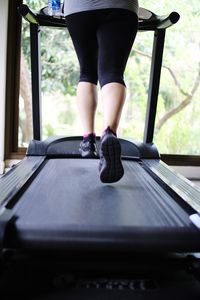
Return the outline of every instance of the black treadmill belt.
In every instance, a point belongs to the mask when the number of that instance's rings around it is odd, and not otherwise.
[[[108,246],[128,245],[136,249],[143,249],[147,246],[162,248],[169,247],[182,249],[199,247],[199,232],[192,224],[187,213],[180,207],[136,161],[124,161],[125,174],[122,180],[117,183],[108,185],[100,183],[98,172],[98,160],[68,159],[50,159],[44,166],[13,209],[17,219],[15,224],[17,232],[18,242],[28,247],[77,247],[89,245],[103,245]]]

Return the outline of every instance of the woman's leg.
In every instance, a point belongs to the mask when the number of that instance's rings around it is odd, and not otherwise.
[[[80,12],[82,13],[75,14],[68,16],[66,20],[68,29],[73,42],[76,53],[79,61],[80,67],[80,76],[79,83],[77,89],[77,97],[78,107],[79,113],[83,128],[83,135],[91,133],[94,133],[94,121],[97,104],[97,56],[98,48],[96,34],[96,20],[94,15],[90,12]]]
[[[138,19],[136,15],[130,11],[119,9],[112,9],[108,15],[105,21],[99,26],[97,35],[99,48],[98,72],[100,84],[102,88],[102,95],[104,119],[104,128],[110,127],[115,132],[117,131],[125,99],[126,91],[124,79],[124,73],[127,62],[137,31],[138,23]]]
[[[107,84],[102,87],[102,92],[103,112],[103,129],[105,129],[108,127],[114,132],[116,133],[119,124],[123,106],[124,104],[126,94],[126,90],[125,86],[119,83],[112,82]]]
[[[94,84],[87,82],[79,82],[77,89],[77,94],[78,108],[81,121],[83,129],[83,135],[85,134],[94,133],[95,131],[95,115],[97,104],[97,86]]]
[[[116,136],[117,129],[119,124],[126,93],[124,79],[124,72],[129,55],[136,35],[138,19],[136,15],[130,11],[124,10],[113,9],[107,16],[99,27],[98,30],[98,41],[99,49],[98,72],[100,84],[102,88],[102,95],[104,119],[104,130],[101,141],[100,158],[100,163],[99,168],[101,181],[107,183],[115,182],[121,179],[124,173],[123,166],[121,160],[121,146],[119,141]]]

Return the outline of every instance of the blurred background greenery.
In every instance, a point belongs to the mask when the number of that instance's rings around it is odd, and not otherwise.
[[[199,103],[200,97],[200,47],[199,32],[200,0],[154,1],[140,0],[140,6],[148,9],[159,15],[164,15],[176,10],[181,16],[180,21],[172,27],[167,30],[161,78],[154,142],[161,153],[170,154],[181,154],[200,155],[200,107]],[[43,140],[51,135],[81,135],[82,131],[76,104],[76,88],[79,76],[79,65],[67,29],[46,28],[42,27],[41,32],[42,89],[42,98]],[[125,74],[125,79],[127,86],[127,98],[118,133],[120,137],[131,139],[143,139],[143,135],[145,118],[150,68],[153,38],[153,32],[139,32],[129,58]],[[19,132],[19,146],[23,147],[27,145],[32,136],[31,101],[30,84],[30,58],[29,35],[29,24],[23,20],[22,34],[21,61],[21,78],[19,108],[20,113]],[[99,102],[96,121],[96,134],[101,135],[102,125],[101,97],[99,88]],[[23,2],[36,10],[47,5],[47,0],[27,0]]]

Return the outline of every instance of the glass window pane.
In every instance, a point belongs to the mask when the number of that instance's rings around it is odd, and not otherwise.
[[[125,80],[127,87],[127,95],[126,100],[123,111],[122,116],[121,122],[119,128],[119,135],[124,138],[130,138],[138,140],[142,140],[144,131],[146,110],[147,99],[149,80],[150,69],[151,63],[151,57],[153,37],[153,32],[139,32],[137,36],[130,55],[127,65],[125,73]]]
[[[200,121],[199,117],[200,109],[199,105],[200,93],[200,53],[199,40],[200,2],[197,0],[188,1],[178,0],[174,2],[170,1],[151,1],[152,2],[141,0],[140,2],[145,8],[147,4],[150,9],[161,15],[173,11],[177,11],[181,17],[178,23],[167,30],[163,61],[158,105],[154,141],[161,153],[170,154],[177,154],[200,155]]]
[[[199,154],[200,144],[200,126],[199,115],[200,109],[198,103],[200,92],[199,64],[200,60],[199,53],[199,37],[198,28],[200,5],[199,0],[157,1],[140,0],[140,6],[150,9],[160,15],[175,11],[180,12],[181,18],[177,24],[167,30],[162,71],[154,141],[161,153],[180,154]],[[72,43],[67,30],[41,27],[42,93],[43,140],[51,135],[80,135],[82,132],[76,104],[76,90],[79,74],[79,67]],[[143,139],[151,58],[153,36],[153,32],[139,32],[129,58],[125,74],[125,79],[127,86],[127,97],[123,112],[118,135],[125,138]],[[21,75],[20,102],[19,146],[26,146],[32,137],[30,73],[29,23],[23,21],[22,62],[22,69],[26,75]],[[101,135],[102,125],[102,118],[101,101],[100,96],[96,120],[96,133]],[[39,1],[27,0],[23,2],[36,10],[47,5],[47,1]]]

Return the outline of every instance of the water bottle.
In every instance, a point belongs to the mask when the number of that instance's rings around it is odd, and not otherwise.
[[[52,16],[60,15],[61,13],[61,5],[60,0],[48,0],[48,14]]]

